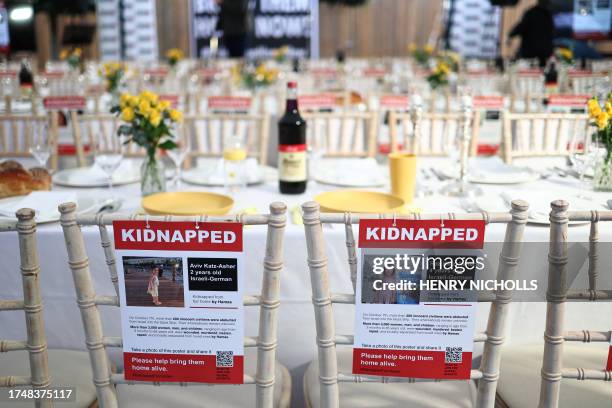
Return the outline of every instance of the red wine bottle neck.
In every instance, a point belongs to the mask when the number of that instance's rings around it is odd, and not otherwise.
[[[295,87],[288,87],[287,89],[286,104],[286,110],[287,112],[298,111],[297,92],[297,88]]]

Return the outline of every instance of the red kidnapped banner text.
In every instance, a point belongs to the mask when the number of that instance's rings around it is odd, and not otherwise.
[[[382,219],[361,219],[359,226],[359,248],[431,248],[435,247],[456,248],[482,248],[484,242],[485,224],[484,220],[402,220]]]
[[[113,224],[115,249],[140,250],[164,250],[187,251],[222,251],[239,252],[243,251],[242,228],[241,223],[190,222],[132,221],[115,221]]]

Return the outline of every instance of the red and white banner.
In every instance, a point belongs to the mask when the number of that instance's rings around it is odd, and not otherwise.
[[[543,75],[543,71],[541,69],[535,68],[529,68],[525,69],[521,69],[517,71],[517,74],[522,77],[539,77]]]
[[[221,69],[215,68],[203,68],[198,71],[198,75],[202,78],[208,80],[213,79],[218,75],[222,73]]]
[[[491,95],[480,95],[473,97],[473,105],[474,109],[497,110],[502,110],[505,105],[505,101],[503,96]]]
[[[46,110],[59,110],[64,109],[73,110],[84,109],[86,105],[86,101],[85,97],[77,95],[67,95],[63,96],[51,96],[43,98],[43,104]]]
[[[58,70],[54,70],[56,71],[45,71],[41,73],[40,72],[40,76],[48,78],[53,78],[57,79],[59,78],[63,78],[66,73],[66,72]]]
[[[298,97],[298,104],[300,109],[307,110],[329,109],[333,109],[339,106],[338,100],[342,98],[337,98],[336,94],[330,93],[322,93],[320,94],[314,94],[302,95]]]
[[[485,258],[481,251],[484,243],[485,221],[443,220],[391,220],[367,219],[361,221],[359,227],[359,251],[356,292],[356,314],[352,372],[356,374],[437,379],[470,379],[476,305],[475,299],[458,297],[459,292],[445,288],[452,282],[461,282],[468,287],[485,264]]]
[[[152,69],[147,69],[143,70],[143,74],[151,77],[160,78],[166,77],[170,71],[166,68],[150,68]]]
[[[362,71],[362,73],[364,77],[373,78],[383,78],[386,76],[387,72],[384,68],[367,68]]]
[[[337,69],[333,68],[313,68],[309,70],[310,74],[316,77],[323,78],[332,78],[337,77],[338,73]]]
[[[0,76],[1,78],[12,77],[17,77],[18,75],[18,71],[6,70],[1,70],[0,72]]]
[[[548,106],[566,107],[577,108],[586,108],[587,102],[591,95],[567,94],[553,94],[548,97]]]
[[[170,102],[172,108],[175,109],[178,107],[179,101],[179,95],[175,94],[161,94],[163,95],[159,95],[159,100],[162,100]]]
[[[381,95],[379,103],[381,109],[403,109],[401,110],[409,109],[410,105],[410,101],[409,96],[405,95]]]
[[[569,70],[568,73],[568,77],[571,78],[581,78],[590,77],[594,76],[594,73],[590,70]]]
[[[211,110],[234,111],[246,111],[250,109],[252,101],[252,97],[228,96],[212,96],[208,98],[208,109]]]
[[[243,253],[242,223],[115,221],[113,227],[120,292],[125,376],[126,380],[172,382],[193,382],[238,384],[243,383],[244,367]]]

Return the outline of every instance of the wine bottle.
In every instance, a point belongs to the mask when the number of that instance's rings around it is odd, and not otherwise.
[[[291,80],[287,85],[286,109],[284,114],[278,122],[279,141],[278,146],[278,158],[279,186],[281,194],[301,194],[306,190],[307,182],[306,149],[306,123],[299,113],[297,95],[297,83]]]

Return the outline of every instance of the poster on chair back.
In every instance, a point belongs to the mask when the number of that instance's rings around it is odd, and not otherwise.
[[[244,273],[242,227],[241,223],[130,221],[114,221],[113,226],[123,342],[124,370],[126,380],[161,382],[192,382],[238,384],[243,383],[244,329],[243,289]]]
[[[484,265],[483,249],[485,226],[484,221],[450,220],[415,220],[361,219],[359,227],[355,312],[355,330],[352,373],[364,375],[434,379],[470,379],[476,305],[475,292],[468,289]]]

